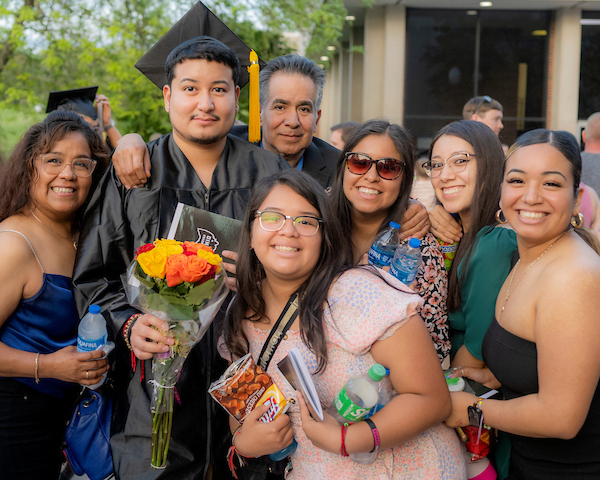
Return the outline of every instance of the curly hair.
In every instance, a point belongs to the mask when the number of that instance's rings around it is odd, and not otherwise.
[[[0,191],[4,192],[0,200],[0,221],[18,213],[32,202],[31,194],[32,188],[37,179],[37,172],[34,161],[42,154],[50,152],[53,145],[69,134],[75,132],[81,134],[87,142],[91,151],[92,159],[96,160],[97,164],[92,176],[92,190],[99,180],[109,160],[109,151],[103,139],[89,127],[87,123],[76,113],[67,111],[54,111],[49,114],[43,122],[34,125],[27,130],[13,151],[7,163],[2,169],[2,174],[0,178]],[[74,227],[78,224],[79,216],[75,222]],[[82,212],[81,207],[78,213]]]

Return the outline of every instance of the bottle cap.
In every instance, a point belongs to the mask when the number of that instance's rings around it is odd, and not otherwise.
[[[389,224],[389,226],[397,230],[399,230],[401,227],[401,225],[396,222],[392,221],[390,221]]]
[[[369,370],[369,375],[371,379],[377,382],[381,381],[384,377],[386,375],[386,371],[385,367],[381,365],[376,363]]]
[[[411,238],[409,241],[409,246],[413,248],[420,248],[421,244],[421,242],[419,239],[415,238]]]
[[[92,314],[97,314],[101,312],[101,307],[98,305],[90,305],[88,309],[88,312]]]

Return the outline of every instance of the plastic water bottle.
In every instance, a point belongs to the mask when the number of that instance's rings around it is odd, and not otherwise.
[[[390,393],[383,383],[379,382],[379,395],[377,403],[365,416],[364,419],[369,418],[383,408],[391,399]],[[358,463],[365,464],[370,464],[374,462],[378,454],[378,450],[371,452],[363,452],[349,455],[350,459]],[[386,375],[389,375],[389,371],[386,367]]]
[[[368,253],[368,263],[380,268],[385,266],[389,266],[396,250],[399,244],[399,238],[398,233],[401,225],[393,221],[389,223],[389,227],[377,235]]]
[[[379,397],[379,384],[386,372],[385,367],[379,364],[374,364],[367,373],[357,376],[350,377],[335,398],[333,403],[328,410],[328,413],[332,414],[340,424],[359,421],[377,404]]]
[[[77,352],[86,352],[95,351],[99,349],[103,349],[107,341],[107,331],[105,319],[100,313],[101,309],[99,305],[90,305],[87,313],[81,321],[78,328],[77,347]],[[87,387],[94,390],[102,385],[106,379],[107,373],[105,373],[99,383]]]
[[[419,239],[411,238],[407,244],[401,246],[397,249],[390,267],[389,273],[407,285],[410,285],[413,281],[421,265],[421,253],[420,249],[421,243]]]

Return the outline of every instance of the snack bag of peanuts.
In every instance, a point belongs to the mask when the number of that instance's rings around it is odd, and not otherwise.
[[[250,354],[248,354],[231,364],[221,377],[210,385],[208,392],[231,415],[241,424],[248,414],[259,405],[268,404],[270,408],[260,419],[265,424],[284,414],[288,407],[287,401],[280,390],[270,377],[260,366],[256,365]]]

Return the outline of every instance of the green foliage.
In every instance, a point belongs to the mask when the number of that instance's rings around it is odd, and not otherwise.
[[[0,0],[0,11],[3,21],[0,25],[0,111],[32,111],[35,105],[45,106],[50,91],[94,85],[99,85],[99,92],[110,99],[113,115],[121,133],[138,132],[147,140],[153,132],[166,133],[172,129],[163,104],[162,92],[133,67],[136,62],[196,1],[192,0],[176,3],[165,0]],[[284,31],[300,31],[310,39],[307,55],[315,59],[326,53],[327,45],[335,44],[340,36],[346,12],[342,0],[255,0],[251,5],[240,0],[206,0],[206,4],[266,61],[290,51],[281,38]],[[7,153],[14,145],[14,133],[10,130],[12,125],[0,123],[0,151]],[[248,120],[248,88],[241,93],[239,119]]]

